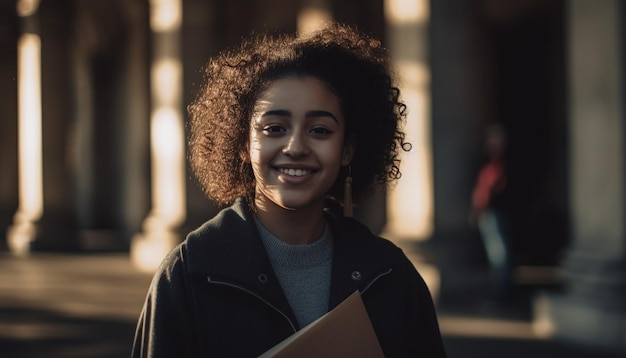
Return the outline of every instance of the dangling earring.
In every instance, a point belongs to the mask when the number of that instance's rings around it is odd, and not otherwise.
[[[343,215],[346,217],[353,217],[353,213],[352,190],[352,186],[351,167],[352,166],[348,165],[348,174],[345,179],[344,188],[344,192]]]

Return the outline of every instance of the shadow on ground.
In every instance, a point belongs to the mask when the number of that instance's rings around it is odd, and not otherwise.
[[[561,342],[557,342],[550,340],[527,340],[505,339],[481,338],[455,337],[444,337],[444,342],[447,351],[448,357],[476,358],[495,357],[518,358],[539,358],[548,357],[559,358],[563,357],[572,358],[617,358],[624,357],[615,353],[594,351],[584,348]]]
[[[132,347],[132,339],[135,327],[135,322],[124,322],[117,320],[94,318],[74,317],[49,311],[17,308],[3,308],[0,312],[0,320],[2,324],[0,330],[0,350],[2,357],[11,358],[58,357],[71,358],[86,357],[99,358],[128,357]]]

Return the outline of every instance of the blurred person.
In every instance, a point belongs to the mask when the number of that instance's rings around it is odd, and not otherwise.
[[[472,193],[471,202],[472,206],[470,218],[472,223],[477,225],[485,250],[491,271],[494,277],[497,298],[504,299],[510,292],[513,266],[510,237],[508,231],[509,226],[507,213],[502,203],[502,196],[507,183],[505,155],[507,140],[505,129],[500,124],[493,124],[487,128],[485,138],[485,149],[487,160],[480,169]]]
[[[289,36],[261,36],[247,39],[235,50],[227,51],[208,61],[204,84],[190,108],[190,162],[196,178],[209,198],[228,207],[190,234],[164,260],[154,277],[137,326],[132,357],[256,357],[329,311],[358,289],[386,357],[446,357],[432,299],[424,280],[398,246],[372,233],[366,226],[352,218],[352,201],[363,197],[377,184],[388,184],[400,178],[398,153],[410,148],[401,129],[407,112],[389,72],[387,54],[380,42],[344,25],[334,24],[304,38]]]

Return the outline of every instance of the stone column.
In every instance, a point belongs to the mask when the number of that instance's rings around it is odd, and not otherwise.
[[[75,3],[76,18],[74,22],[72,46],[73,122],[70,156],[73,179],[73,197],[80,247],[85,250],[114,250],[127,249],[132,236],[141,230],[142,223],[149,209],[149,171],[150,164],[146,159],[149,154],[149,70],[146,65],[149,45],[148,14],[148,3],[136,1],[98,4],[80,1]]]
[[[624,92],[624,35],[624,4],[619,0],[588,1],[584,0],[570,0],[568,4],[569,42],[568,60],[569,64],[570,182],[570,206],[572,242],[564,262],[565,289],[562,294],[544,295],[537,299],[535,326],[539,333],[585,345],[603,348],[613,351],[626,352],[626,239],[625,223],[626,185],[624,171],[626,162]]]
[[[429,16],[429,1],[423,0],[410,2],[394,0],[385,0],[385,15],[387,26],[387,41],[393,68],[397,75],[400,88],[401,98],[407,106],[406,140],[411,144],[411,151],[401,153],[401,166],[402,178],[387,192],[387,223],[383,235],[393,239],[423,240],[432,234],[433,224],[432,163],[430,125],[430,72],[427,55],[428,41],[427,31]]]
[[[333,20],[333,16],[329,0],[307,0],[302,2],[301,8],[299,9],[297,17],[297,30],[299,35],[307,34],[316,30],[325,24]]]
[[[476,2],[469,0],[438,0],[430,2],[429,45],[428,49],[431,68],[432,126],[433,179],[434,205],[434,237],[438,240],[446,240],[447,251],[462,247],[468,243],[467,237],[471,234],[467,219],[470,206],[471,191],[475,180],[475,166],[483,124],[493,119],[493,114],[489,109],[494,94],[489,87],[489,73],[485,68],[489,50],[483,42],[475,17]]]
[[[182,67],[181,52],[182,0],[150,0],[150,25],[153,35],[153,56],[151,68],[151,91],[152,105],[150,127],[152,182],[152,208],[144,222],[142,233],[136,235],[131,241],[131,257],[135,265],[140,269],[148,271],[154,270],[163,258],[181,239],[178,229],[184,222],[186,217],[185,184],[185,148],[184,121],[182,97]]]
[[[68,166],[68,147],[72,114],[70,109],[71,87],[69,79],[71,58],[68,31],[71,21],[49,21],[49,19],[72,18],[72,5],[70,1],[41,2],[30,0],[18,1],[18,11],[31,11],[22,16],[24,36],[21,40],[26,40],[28,51],[20,55],[21,65],[26,65],[19,81],[21,86],[28,83],[29,89],[20,90],[20,101],[27,100],[19,105],[20,129],[19,179],[20,203],[12,225],[7,234],[9,246],[14,253],[26,254],[32,250],[77,250],[71,195],[72,180]]]
[[[7,230],[7,243],[10,251],[14,254],[21,256],[28,254],[31,248],[31,243],[36,239],[39,221],[43,214],[43,169],[42,136],[41,61],[41,40],[38,27],[38,13],[39,1],[19,0],[17,4],[17,10],[21,25],[21,34],[18,41],[18,165],[19,191],[19,207],[14,216],[13,225]]]

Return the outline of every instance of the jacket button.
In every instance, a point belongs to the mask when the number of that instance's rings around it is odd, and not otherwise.
[[[352,280],[357,281],[361,280],[362,276],[360,272],[358,271],[353,271],[351,274],[351,276]]]
[[[260,283],[266,283],[268,282],[268,278],[267,275],[263,274],[259,274],[257,278]]]

